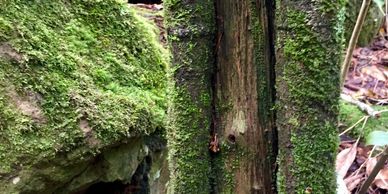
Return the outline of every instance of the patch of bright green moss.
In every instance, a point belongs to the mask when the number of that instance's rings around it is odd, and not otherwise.
[[[94,153],[100,148],[131,136],[148,134],[158,128],[164,128],[165,109],[166,65],[165,53],[158,41],[157,35],[150,30],[145,22],[124,4],[114,0],[75,0],[71,1],[5,0],[0,7],[0,46],[12,48],[11,51],[21,57],[11,57],[7,54],[1,53],[0,60],[0,143],[0,173],[6,173],[21,166],[34,163],[42,157],[49,158],[60,152],[68,152],[77,147],[89,146]],[[40,120],[32,117],[24,112],[20,102],[33,104],[41,111]],[[90,131],[84,132],[81,128],[81,121],[85,121]]]
[[[377,130],[388,131],[388,112],[383,112],[379,118],[369,118],[366,123],[364,128],[362,128],[363,124],[363,122],[360,123],[348,133],[352,136],[356,138],[360,135],[364,137],[374,130]],[[340,101],[340,120],[346,127],[347,128],[353,125],[366,115],[364,112],[363,112],[356,106],[343,101]],[[388,107],[384,106],[372,106],[376,111],[383,110],[387,109]]]

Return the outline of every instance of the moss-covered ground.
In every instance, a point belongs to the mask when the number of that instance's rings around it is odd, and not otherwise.
[[[104,146],[131,136],[147,134],[164,127],[165,109],[166,63],[164,50],[160,45],[156,34],[149,29],[147,24],[124,4],[114,0],[63,0],[51,1],[29,0],[1,0],[0,13],[0,155],[0,174],[8,173],[22,166],[30,165],[42,158],[50,158],[61,152],[67,152],[78,147],[87,146],[94,153]]]
[[[371,131],[377,130],[388,131],[388,112],[383,112],[380,117],[376,118],[369,117],[363,129],[363,122],[360,123],[351,130],[347,134],[356,138],[360,135],[365,138]],[[343,101],[340,101],[340,120],[343,125],[344,125],[344,129],[350,127],[356,123],[365,116],[367,116],[367,114],[363,112],[356,106]],[[388,106],[372,106],[376,111],[388,109]]]

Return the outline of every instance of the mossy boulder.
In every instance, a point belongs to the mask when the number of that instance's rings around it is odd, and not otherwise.
[[[164,128],[165,109],[166,63],[165,51],[158,42],[157,34],[145,22],[123,3],[113,0],[62,0],[54,1],[28,0],[2,0],[0,8],[0,165],[0,191],[8,193],[49,193],[68,186],[73,190],[96,181],[127,180],[136,169],[137,164],[141,162],[147,153],[142,137]],[[95,169],[90,169],[90,164],[101,164],[97,158],[103,159],[101,166],[110,166],[110,175]],[[115,158],[115,164],[108,164],[111,158]],[[92,174],[87,178],[82,178],[86,172]],[[105,174],[106,178],[100,178],[99,173]],[[122,172],[115,175],[111,173],[115,171]],[[89,177],[98,177],[98,180]]]

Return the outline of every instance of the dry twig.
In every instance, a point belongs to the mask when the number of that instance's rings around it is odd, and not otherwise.
[[[350,96],[345,94],[341,94],[341,99],[345,100],[345,101],[355,105],[359,107],[360,110],[368,114],[369,116],[374,117],[379,117],[381,113],[381,111],[376,111],[370,106],[362,102],[355,100]]]
[[[359,35],[366,17],[367,13],[371,0],[363,0],[363,2],[357,19],[356,24],[352,33],[352,35],[350,39],[346,55],[343,63],[341,69],[341,74],[340,87],[342,88],[344,84],[347,72],[349,68],[350,63],[353,53],[353,51],[355,47],[358,40]]]

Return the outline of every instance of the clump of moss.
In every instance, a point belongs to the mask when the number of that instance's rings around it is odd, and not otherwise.
[[[363,124],[362,122],[349,132],[350,135],[354,137],[358,137],[360,134],[363,138],[364,137],[374,130],[377,130],[388,131],[388,113],[382,113],[380,117],[378,118],[369,118],[364,127],[365,128],[362,128]],[[364,113],[356,106],[343,101],[340,101],[340,121],[344,124],[346,128],[351,126],[353,125],[363,117],[367,115]],[[386,107],[382,106],[373,106],[373,108],[377,111],[386,109]]]
[[[343,41],[341,39],[341,29],[337,29],[342,25],[344,1],[305,3],[296,4],[290,3],[283,3],[283,8],[278,11],[279,17],[278,21],[288,29],[279,29],[279,45],[280,51],[278,55],[278,93],[279,99],[278,124],[280,148],[279,153],[279,159],[278,183],[287,185],[278,185],[279,193],[304,193],[309,190],[319,193],[334,193],[336,188],[334,167],[335,155],[338,144],[337,130],[336,125],[338,112],[339,82],[339,64]],[[315,10],[307,13],[306,10]]]
[[[31,164],[43,157],[49,158],[60,152],[67,152],[75,148],[83,146],[90,147],[91,152],[96,152],[103,147],[131,136],[148,134],[159,128],[164,128],[165,109],[166,65],[165,52],[158,42],[157,35],[148,28],[144,21],[124,4],[114,0],[75,0],[70,2],[65,0],[49,1],[4,0],[0,8],[0,134],[0,173],[8,173],[20,166]]]

